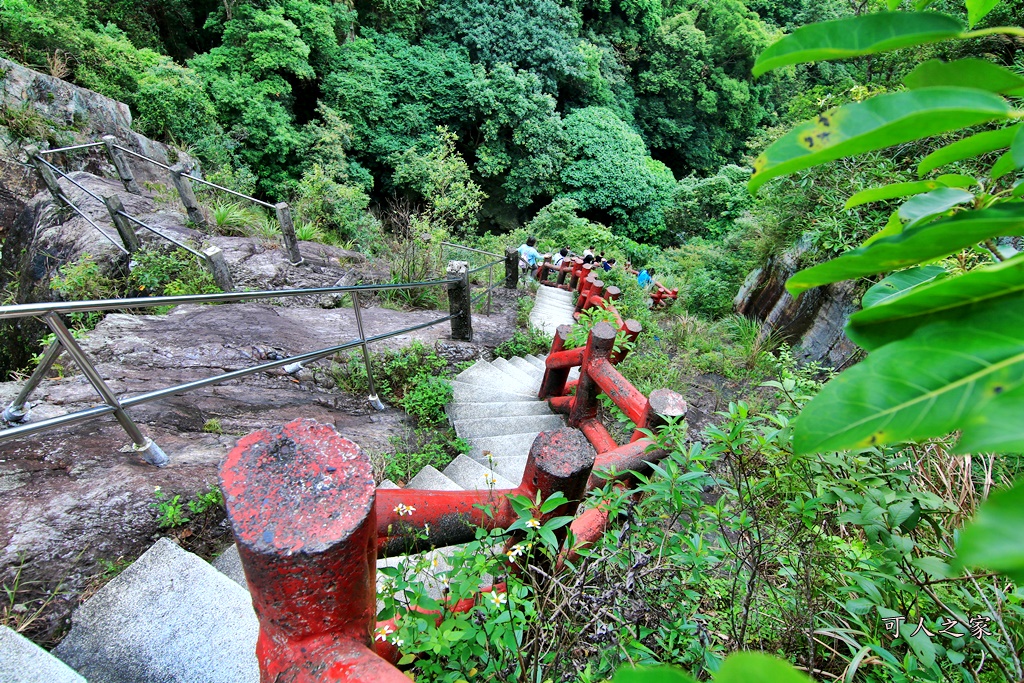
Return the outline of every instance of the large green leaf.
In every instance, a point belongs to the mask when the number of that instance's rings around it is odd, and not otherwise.
[[[941,148],[923,158],[918,166],[918,175],[922,176],[935,169],[947,164],[974,157],[981,154],[1009,147],[1016,132],[1022,126],[1018,125],[1007,127],[998,130],[979,133]]]
[[[865,303],[865,309],[850,316],[846,331],[849,338],[867,350],[872,350],[908,335],[923,325],[942,320],[955,320],[963,317],[976,307],[1002,297],[1024,295],[1024,256],[1018,256],[1001,263],[977,269],[959,277],[937,280],[933,278],[928,284],[922,284],[912,291],[906,288],[889,298],[879,299],[870,307]],[[894,277],[917,272],[923,278],[925,268],[945,272],[936,265],[895,274],[872,288],[865,296],[865,301],[873,290]]]
[[[979,566],[1006,574],[1019,585],[1024,583],[1024,481],[1011,488],[994,492],[980,507],[974,519],[964,528],[959,537],[954,568]]]
[[[956,188],[939,187],[939,189],[912,197],[900,206],[898,212],[900,219],[907,221],[916,221],[926,217],[942,213],[958,205],[973,201],[975,197],[972,193]]]
[[[1008,104],[999,96],[971,88],[922,88],[922,89],[886,94],[826,112],[816,119],[800,124],[770,146],[753,164],[755,173],[747,185],[752,193],[769,179],[839,158],[888,147],[893,145],[982,123],[1006,118],[1010,110]]]
[[[900,234],[903,230],[903,223],[899,217],[898,212],[893,212],[883,228],[868,238],[862,243],[861,248],[864,248],[877,241],[884,238]]]
[[[848,209],[868,203],[924,193],[943,187],[967,187],[974,183],[975,179],[962,175],[945,175],[933,180],[896,183],[874,188],[870,188],[857,193],[848,199],[844,208]]]
[[[1024,77],[989,61],[975,58],[966,58],[950,62],[934,59],[921,64],[904,78],[904,84],[911,89],[924,87],[951,86],[968,87],[998,93],[1016,95],[1024,93]]]
[[[941,266],[932,265],[908,269],[892,274],[868,289],[862,297],[862,307],[865,309],[883,304],[906,293],[910,289],[944,276],[947,272]]]
[[[1015,168],[1020,168],[1024,167],[1024,127],[1018,129],[1011,142],[1010,153],[1013,164]]]
[[[757,652],[737,652],[728,656],[719,670],[713,677],[714,683],[811,683],[811,679],[805,674],[797,670],[789,663],[778,658]]]
[[[969,25],[972,27],[988,14],[994,7],[998,5],[1001,0],[964,0],[968,11]]]
[[[981,306],[959,319],[922,325],[907,338],[886,345],[868,355],[864,361],[837,376],[805,407],[795,423],[794,448],[799,453],[857,449],[875,445],[936,437],[961,429],[963,446],[988,439],[995,432],[1006,451],[1024,450],[1024,379],[1024,296],[1008,297]],[[993,411],[1017,417],[1007,423],[991,422],[986,416]]]
[[[1018,234],[1024,229],[1024,204],[1015,203],[996,206],[985,210],[969,211],[922,225],[909,227],[899,234],[879,239],[866,246],[848,252],[837,258],[797,273],[787,281],[786,288],[794,296],[813,287],[840,281],[904,268],[949,255],[993,237]]]
[[[635,667],[624,666],[615,673],[612,683],[694,683],[694,679],[681,670],[668,666],[652,667]]]
[[[949,39],[959,35],[963,27],[958,21],[945,15],[934,13],[881,12],[803,26],[771,45],[758,56],[752,71],[756,77],[780,66],[828,59],[838,59],[870,54]]]
[[[1007,151],[997,159],[989,173],[990,180],[994,181],[999,179],[1011,172],[1017,167],[1012,152]]]

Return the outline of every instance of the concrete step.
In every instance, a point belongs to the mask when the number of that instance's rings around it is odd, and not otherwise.
[[[579,375],[579,367],[574,367],[570,369],[568,379],[573,380],[578,379]],[[541,357],[542,362],[546,361],[547,355]]]
[[[514,483],[478,462],[465,455],[460,455],[445,468],[444,474],[464,488],[468,490],[495,489],[507,489],[516,487],[518,482]]]
[[[536,392],[528,394],[514,393],[509,391],[486,387],[481,385],[464,383],[456,380],[452,382],[453,388],[453,403],[505,402],[537,402]]]
[[[0,626],[0,681],[7,683],[87,683],[85,679],[64,663],[26,638],[6,626]]]
[[[537,400],[533,402],[494,402],[460,403],[449,404],[446,410],[450,420],[480,419],[491,417],[504,417],[542,415],[553,414],[546,401]]]
[[[382,489],[396,489],[400,488],[399,486],[389,479],[385,479],[375,488]]]
[[[573,292],[556,288],[543,287],[538,290],[535,300],[558,300],[573,301],[575,296]]]
[[[514,365],[508,360],[501,358],[496,358],[492,363],[492,365],[512,378],[523,386],[527,387],[535,393],[540,389],[540,378],[525,372]]]
[[[546,369],[545,363],[543,358],[531,354],[524,357],[526,360],[537,368],[543,373]]]
[[[556,333],[559,326],[573,323],[571,317],[564,319],[561,318],[553,319],[546,318],[542,316],[538,317],[531,316],[530,320],[530,324],[533,328],[542,332],[547,335],[552,336]]]
[[[507,457],[514,457],[527,455],[539,431],[537,432],[527,432],[519,434],[510,434],[494,437],[486,437],[476,438],[471,441],[471,449],[469,454],[472,458],[481,462],[485,462],[489,453],[492,458],[497,459]]]
[[[405,488],[410,489],[454,491],[461,490],[464,488],[452,480],[440,471],[428,464],[416,474],[408,483]]]
[[[520,357],[513,357],[508,359],[507,359],[509,363],[533,378],[539,383],[542,379],[544,374],[544,370],[538,368],[524,358]]]
[[[248,592],[248,587],[237,546],[234,544],[211,562],[213,567],[239,585]]]
[[[255,652],[258,624],[248,593],[209,564],[164,537],[74,612],[72,629],[53,652],[92,683],[134,683],[140,681],[180,681],[212,683],[257,683],[260,678]]]
[[[504,393],[519,394],[532,397],[532,392],[527,389],[525,390],[500,370],[483,360],[478,360],[476,364],[465,370],[456,377],[456,381],[479,386]]]
[[[547,315],[548,314],[572,313],[575,309],[574,305],[568,304],[545,302],[538,302],[531,311],[531,315],[538,313]]]
[[[537,432],[564,428],[564,422],[561,416],[555,415],[539,415],[531,416],[486,418],[469,420],[455,420],[454,425],[457,434],[464,439],[472,440],[481,437],[490,437],[529,432]]]
[[[493,470],[510,481],[515,482],[521,482],[528,458],[526,454],[510,456],[473,458],[478,462],[488,468]]]

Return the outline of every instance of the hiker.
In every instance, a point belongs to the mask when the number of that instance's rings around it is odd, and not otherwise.
[[[568,258],[569,252],[568,247],[562,247],[558,253],[554,256],[552,262],[555,267],[559,267],[566,258]]]
[[[591,262],[593,262],[594,257],[593,246],[588,246],[582,253],[583,258],[586,259],[588,256],[591,257]]]
[[[589,264],[593,264],[595,259],[594,258],[593,254],[585,254],[583,258],[583,261],[584,265]]]
[[[654,267],[641,270],[638,276],[638,284],[646,290],[653,284],[653,277],[655,273]]]
[[[612,258],[607,260],[602,264],[604,269],[606,272],[612,270],[616,262],[616,258]]]
[[[535,247],[537,241],[535,236],[530,236],[525,243],[518,248],[520,258],[519,263],[522,275],[528,274],[535,277],[538,262],[541,260],[541,256]]]

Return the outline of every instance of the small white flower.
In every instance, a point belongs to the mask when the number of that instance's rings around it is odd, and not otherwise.
[[[500,593],[496,591],[492,591],[488,596],[488,598],[492,604],[496,607],[500,607],[507,602],[507,595],[504,593]]]
[[[424,525],[424,530],[425,534],[429,536],[430,532],[430,526],[427,522]]]
[[[154,493],[157,493],[161,491],[161,486],[155,486],[154,489]]]
[[[517,543],[510,549],[507,552],[508,557],[510,562],[514,562],[515,558],[523,554],[526,549],[526,547],[522,544]]]
[[[402,503],[400,503],[392,510],[400,516],[410,515],[411,516],[414,511],[415,513],[415,507],[406,505]]]
[[[404,640],[400,638],[397,637],[392,640],[394,646],[398,647],[402,647],[404,643]]]
[[[394,632],[394,629],[389,625],[385,625],[380,627],[375,630],[375,640],[382,642],[386,641],[388,635]]]
[[[445,576],[440,579],[441,584],[445,587],[449,587],[450,585],[450,578],[447,576]]]
[[[540,521],[532,517],[525,525],[530,528],[539,528],[541,525]]]

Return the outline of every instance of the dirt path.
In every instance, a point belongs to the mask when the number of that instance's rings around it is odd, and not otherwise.
[[[114,563],[135,558],[159,536],[153,507],[155,486],[168,496],[189,497],[216,482],[218,464],[241,434],[304,416],[337,426],[340,432],[373,453],[391,452],[389,437],[406,434],[410,429],[405,412],[393,408],[380,414],[369,409],[364,399],[339,392],[323,361],[293,377],[279,369],[133,408],[130,413],[171,458],[170,465],[160,470],[145,463],[135,454],[123,450],[129,440],[111,417],[0,445],[0,575],[9,584],[19,566],[24,566],[22,601],[30,611],[60,584],[60,592],[28,632],[36,641],[47,645],[60,635],[74,606]],[[288,308],[262,304],[180,307],[167,316],[109,315],[81,344],[118,395],[135,394],[256,364],[271,354],[291,355],[342,343],[356,336],[352,309]],[[493,316],[474,315],[474,341],[470,344],[448,342],[448,322],[380,342],[377,347],[403,347],[418,339],[455,362],[484,354],[513,333],[516,295],[499,291]],[[97,404],[97,396],[81,375],[45,381],[32,397],[34,421]],[[445,314],[437,311],[397,311],[373,306],[362,311],[367,335],[374,335],[433,320]],[[20,384],[0,383],[0,403],[10,403]],[[223,525],[205,535],[214,539],[227,533]],[[206,421],[217,419],[221,433],[213,433]]]

